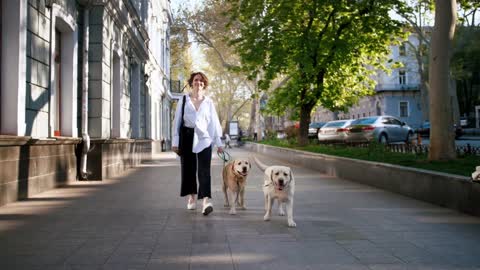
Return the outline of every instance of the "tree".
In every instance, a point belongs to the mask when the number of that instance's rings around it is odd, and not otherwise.
[[[188,31],[183,27],[180,20],[175,20],[171,28],[170,46],[171,50],[170,77],[176,80],[185,81],[188,77],[192,69],[192,60],[189,52],[191,44],[188,37]],[[175,12],[179,17],[182,11],[181,12],[180,10]]]
[[[461,7],[458,12],[459,22],[457,29],[455,31],[455,36],[451,67],[452,76],[456,81],[457,89],[457,94],[459,101],[459,112],[473,118],[474,114],[474,106],[480,102],[480,93],[475,90],[475,85],[480,85],[480,30],[478,20],[475,13],[480,9],[480,2],[465,1],[459,1]]]
[[[423,120],[429,120],[429,89],[430,87],[428,83],[428,59],[430,47],[430,37],[428,33],[429,28],[428,26],[431,22],[431,15],[434,10],[434,0],[409,0],[407,4],[408,5],[400,6],[400,9],[395,11],[406,21],[407,28],[413,32],[418,39],[418,44],[414,44],[409,41],[405,41],[410,51],[414,53],[417,63],[418,69],[417,69],[420,79],[420,87],[422,114]]]
[[[287,83],[273,92],[271,102],[276,106],[269,106],[285,111],[285,107],[296,109],[300,119],[300,132],[299,143],[304,144],[308,141],[307,136],[312,109],[319,105],[332,110],[344,110],[350,105],[358,101],[359,97],[373,93],[374,81],[369,77],[379,69],[387,70],[386,63],[390,46],[398,41],[397,37],[402,36],[401,23],[391,19],[388,12],[393,8],[402,5],[401,1],[393,0],[378,1],[372,0],[356,1],[338,0],[308,1],[287,1],[269,0],[231,1],[232,8],[229,13],[233,22],[240,27],[240,33],[232,42],[236,47],[242,61],[242,69],[250,74],[250,79],[262,74],[259,84],[260,89],[268,89],[275,78],[282,74],[289,78]]]
[[[188,39],[182,40],[185,42],[194,42],[199,45],[205,58],[210,79],[210,90],[217,106],[219,117],[226,130],[228,122],[234,119],[238,119],[242,122],[246,122],[241,118],[251,101],[252,91],[251,82],[249,82],[243,74],[236,72],[240,63],[239,59],[234,50],[228,45],[225,37],[231,35],[235,35],[235,30],[226,31],[226,25],[229,21],[224,13],[229,5],[222,0],[205,0],[201,8],[193,10],[184,9],[178,13],[177,21],[177,27],[183,33],[187,33]]]
[[[459,100],[460,112],[468,115],[472,117],[474,114],[474,106],[480,102],[480,93],[475,90],[475,85],[480,85],[480,29],[477,27],[462,27],[456,29],[455,40],[455,46],[451,65],[452,75],[456,81],[457,87],[457,93]]]
[[[452,107],[452,102],[449,91],[450,67],[450,54],[455,30],[456,18],[456,0],[436,0],[435,20],[435,24],[431,40],[431,44],[429,74],[429,81],[431,94],[430,97],[430,117],[431,127],[429,160],[450,160],[456,158],[454,135],[452,131],[453,122]]]

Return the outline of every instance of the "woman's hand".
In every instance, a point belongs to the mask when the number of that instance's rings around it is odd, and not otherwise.
[[[179,152],[179,148],[176,146],[172,146],[172,151],[176,153],[177,155]]]
[[[217,147],[217,153],[219,154],[223,153],[223,148],[221,147]]]

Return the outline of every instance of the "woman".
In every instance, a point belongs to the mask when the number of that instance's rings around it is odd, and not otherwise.
[[[222,153],[224,148],[221,139],[222,131],[216,110],[212,100],[204,94],[208,84],[208,78],[201,72],[196,72],[191,74],[188,83],[192,91],[184,96],[178,103],[174,123],[174,135],[172,145],[172,150],[181,156],[181,188],[180,197],[188,196],[187,209],[192,210],[196,209],[197,179],[198,174],[198,200],[203,199],[202,214],[207,215],[213,211],[211,200],[211,168],[212,148],[213,144],[217,146],[217,152]],[[180,131],[182,124],[182,107],[183,107],[183,117],[182,142],[181,149],[179,149]],[[182,105],[185,100],[185,106]]]

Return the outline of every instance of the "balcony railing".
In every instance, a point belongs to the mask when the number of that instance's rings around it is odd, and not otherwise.
[[[378,91],[396,91],[415,90],[419,90],[419,84],[378,84],[375,86],[375,90]]]

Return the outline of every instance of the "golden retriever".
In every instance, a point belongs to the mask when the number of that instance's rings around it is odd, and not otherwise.
[[[222,188],[224,193],[225,199],[225,207],[230,207],[230,211],[229,213],[233,215],[236,214],[236,205],[238,205],[242,210],[246,210],[245,204],[244,195],[247,178],[249,172],[251,168],[251,164],[248,159],[243,159],[239,158],[229,162],[224,166],[223,171],[223,183]]]
[[[284,207],[286,207],[287,221],[289,227],[296,227],[296,224],[293,219],[293,205],[295,186],[294,177],[291,168],[284,166],[267,166],[259,161],[255,156],[254,159],[259,168],[264,172],[264,182],[263,189],[265,200],[265,211],[264,220],[269,221],[271,216],[273,203],[277,199],[279,206],[279,214],[283,217],[285,214]]]

